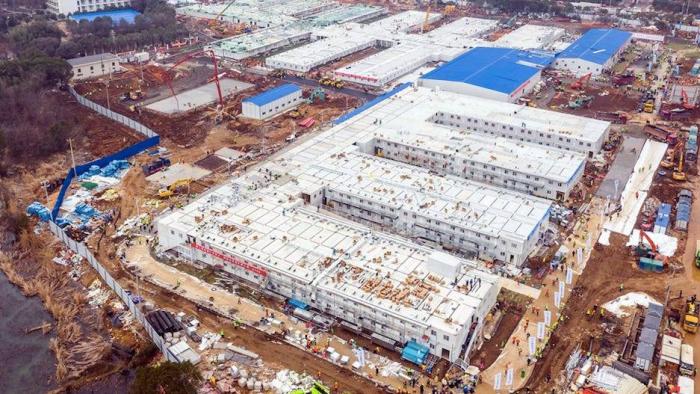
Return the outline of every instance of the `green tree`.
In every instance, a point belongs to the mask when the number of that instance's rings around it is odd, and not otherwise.
[[[136,377],[130,388],[130,394],[150,394],[162,392],[170,394],[196,394],[198,389],[201,384],[203,379],[200,373],[194,365],[189,362],[180,363],[164,362],[154,367],[141,367],[136,370]]]

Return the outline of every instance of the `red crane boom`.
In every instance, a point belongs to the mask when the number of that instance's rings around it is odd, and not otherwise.
[[[167,69],[168,72],[174,69],[178,66],[187,61],[193,58],[203,55],[209,56],[212,60],[214,68],[214,72],[213,79],[216,85],[219,104],[223,109],[224,102],[219,80],[219,76],[217,59],[215,53],[211,50],[202,50],[189,54],[176,62],[174,65]],[[172,84],[172,79],[168,74],[166,81],[171,92],[173,97],[177,100],[176,94],[174,91]]]

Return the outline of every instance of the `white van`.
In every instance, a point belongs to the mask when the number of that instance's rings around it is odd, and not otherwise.
[[[693,355],[693,347],[688,344],[684,344],[681,346],[680,367],[680,374],[687,376],[695,376],[695,371]]]

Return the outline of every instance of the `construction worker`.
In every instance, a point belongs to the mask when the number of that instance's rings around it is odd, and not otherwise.
[[[624,291],[624,284],[622,283],[620,283],[619,287],[619,291],[622,292]]]

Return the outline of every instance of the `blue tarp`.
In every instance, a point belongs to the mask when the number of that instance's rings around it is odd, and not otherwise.
[[[51,220],[51,214],[49,210],[42,204],[38,202],[33,202],[27,207],[26,212],[31,216],[37,216],[40,220],[45,222]]]
[[[346,121],[355,116],[374,106],[390,97],[411,86],[412,86],[412,83],[408,82],[396,86],[395,88],[388,92],[381,95],[359,107],[354,110],[347,113],[337,118],[333,123],[336,125]]]
[[[160,140],[160,136],[155,136],[135,144],[120,151],[85,164],[76,166],[75,171],[71,168],[70,168],[59,192],[58,197],[52,211],[52,217],[57,218],[66,193],[74,177],[75,173],[79,176],[89,171],[93,166],[102,167],[107,166],[112,162],[116,160],[123,160],[139,153],[154,146],[159,144]]]
[[[664,268],[664,265],[662,261],[644,257],[642,257],[639,261],[639,267],[644,270],[652,271],[657,272],[662,272]]]
[[[306,310],[309,306],[308,304],[300,300],[294,299],[295,298],[290,298],[288,302],[288,303],[290,306],[304,310]]]
[[[262,106],[275,101],[279,99],[301,90],[301,88],[295,84],[287,83],[263,92],[257,95],[243,99],[242,102],[248,102],[254,104],[258,106]]]
[[[414,341],[409,341],[402,351],[402,358],[419,365],[423,364],[429,352],[428,346],[421,345]]]
[[[625,31],[614,29],[590,29],[577,40],[556,56],[560,58],[576,58],[602,65],[606,63],[611,57],[615,56],[626,43],[630,41],[632,34]]]
[[[85,173],[80,174],[79,179],[82,180],[98,175],[108,177],[116,177],[121,170],[129,168],[129,163],[125,160],[113,160],[103,167],[101,167],[98,165],[91,165]]]
[[[88,222],[92,218],[99,215],[101,213],[93,207],[87,204],[83,203],[79,203],[75,208],[74,212],[81,220],[84,223]]]
[[[670,204],[662,203],[659,207],[657,212],[657,216],[655,222],[655,226],[666,228],[668,227],[670,220],[671,206]]]

